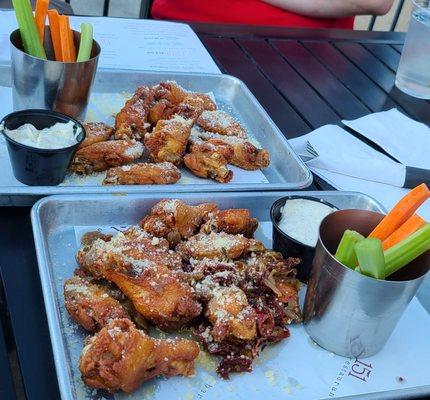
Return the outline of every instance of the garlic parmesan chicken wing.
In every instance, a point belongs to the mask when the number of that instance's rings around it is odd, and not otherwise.
[[[245,293],[239,288],[235,286],[226,287],[219,286],[213,290],[213,296],[208,302],[205,313],[206,316],[213,326],[211,333],[214,339],[219,342],[230,336],[244,340],[250,340],[254,339],[257,333],[256,324],[256,315],[253,308],[249,304]]]
[[[130,393],[136,389],[144,382],[158,376],[164,376],[168,377],[177,375],[192,376],[195,372],[194,361],[199,353],[199,346],[195,341],[182,339],[171,339],[163,340],[151,338],[142,331],[136,328],[129,319],[117,319],[110,323],[94,336],[89,339],[82,352],[79,362],[79,368],[85,384],[92,388],[103,389],[112,392],[121,390],[125,392]]]
[[[220,110],[214,111],[203,111],[197,121],[197,123],[203,130],[227,136],[236,136],[240,138],[246,138],[247,136],[245,129],[242,126],[236,119],[227,113]]]
[[[128,140],[113,140],[109,141],[96,143],[78,150],[72,163],[70,168],[72,172],[83,174],[89,174],[94,172],[98,172],[129,163],[141,157],[144,149],[142,143]]]
[[[147,121],[148,114],[154,100],[154,93],[153,89],[146,86],[139,86],[130,100],[127,100],[124,106],[116,116],[115,121],[115,139],[131,139],[142,140],[150,125]]]
[[[202,178],[210,178],[221,183],[228,183],[233,177],[233,172],[228,169],[228,163],[233,154],[232,148],[229,153],[219,151],[216,146],[210,143],[201,141],[203,142],[191,144],[189,153],[185,155],[183,160],[186,167],[195,175]]]
[[[179,255],[170,250],[167,240],[154,237],[150,238],[148,234],[140,229],[136,228],[128,232],[119,233],[108,242],[98,239],[90,247],[84,246],[78,253],[77,259],[83,269],[88,271],[94,276],[103,278],[117,285],[133,304],[135,308],[144,318],[163,329],[168,330],[182,326],[201,313],[201,306],[191,288],[185,280],[181,271],[182,263]]]
[[[194,97],[188,96],[178,104],[173,104],[168,102],[167,100],[163,99],[154,103],[149,112],[148,121],[152,124],[156,124],[160,120],[166,120],[171,119],[174,115],[178,115],[186,119],[192,120],[194,124],[195,122],[204,110],[204,101],[198,97]]]
[[[209,234],[200,233],[192,237],[187,241],[179,243],[175,250],[182,255],[184,260],[189,260],[190,258],[199,259],[207,258],[228,259],[234,260],[240,258],[248,253],[264,251],[265,249],[262,243],[254,239],[249,239],[241,235],[233,235],[222,232],[218,233],[212,232]]]
[[[75,276],[65,281],[64,288],[65,306],[72,319],[88,331],[93,332],[97,331],[109,323],[111,320],[119,318],[130,318],[129,314],[119,301],[112,296],[106,286],[98,283],[93,278],[84,278]]]
[[[201,232],[208,234],[211,232],[225,232],[231,234],[241,234],[249,238],[253,237],[253,235],[258,226],[258,219],[252,218],[248,209],[229,209],[227,210],[219,210],[213,213],[209,214],[208,219],[201,227]]]
[[[104,185],[132,185],[155,184],[172,184],[177,182],[181,176],[180,170],[174,165],[168,162],[156,164],[148,163],[140,163],[112,168],[107,171],[106,177],[103,182]]]
[[[84,148],[89,146],[95,143],[107,141],[110,139],[114,132],[114,128],[104,123],[100,122],[90,122],[83,124],[85,130],[86,136],[83,142],[79,145],[78,149]]]
[[[166,238],[173,248],[183,239],[187,239],[198,232],[201,225],[209,213],[215,211],[218,207],[213,203],[205,203],[195,206],[185,204],[182,200],[173,199],[171,200],[163,200],[153,206],[150,213],[140,221],[140,225],[145,231],[155,236]]]
[[[232,136],[223,136],[215,133],[193,130],[193,134],[197,135],[201,138],[217,146],[218,146],[222,143],[230,145],[233,149],[233,155],[230,161],[230,163],[240,168],[247,170],[255,170],[268,167],[270,163],[270,157],[268,151],[264,149],[259,149],[247,140]]]
[[[180,116],[176,115],[174,118],[167,120],[160,120],[151,132],[146,134],[144,142],[149,152],[149,157],[151,161],[156,163],[165,162],[170,162],[178,166],[181,164],[183,156],[185,152],[187,142],[191,132],[191,128],[193,124],[193,120],[187,120]]]

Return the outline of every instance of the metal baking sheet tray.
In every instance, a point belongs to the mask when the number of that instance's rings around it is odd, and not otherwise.
[[[397,399],[418,395],[430,394],[428,367],[430,360],[430,349],[427,342],[430,332],[430,317],[418,300],[414,299],[386,347],[378,355],[368,359],[358,361],[337,356],[320,348],[309,339],[301,325],[291,327],[291,336],[288,340],[265,348],[255,361],[253,373],[235,374],[227,382],[218,377],[214,371],[215,361],[209,356],[201,357],[197,363],[195,378],[176,377],[167,379],[156,379],[145,383],[133,395],[116,394],[112,399],[176,399],[180,400],[217,399],[301,399],[328,398],[358,395],[364,399]],[[81,380],[77,366],[85,333],[71,321],[64,308],[62,289],[64,280],[72,275],[76,266],[77,232],[89,231],[97,227],[108,228],[136,224],[160,198],[176,197],[193,204],[209,201],[216,202],[220,208],[241,207],[248,208],[261,223],[256,236],[267,245],[271,246],[271,227],[269,216],[270,207],[275,200],[288,194],[300,194],[325,199],[340,208],[355,208],[384,211],[383,207],[374,200],[362,194],[347,192],[295,192],[278,191],[262,193],[191,193],[158,195],[146,194],[121,196],[99,195],[56,196],[44,198],[32,207],[32,220],[41,280],[60,390],[63,400],[80,399],[99,399],[98,394],[85,388]]]
[[[168,192],[268,190],[288,190],[305,188],[311,184],[312,176],[309,170],[301,160],[293,151],[286,139],[244,83],[232,76],[217,74],[193,74],[115,70],[98,70],[86,120],[102,120],[112,124],[115,113],[119,111],[125,101],[135,90],[137,86],[144,84],[155,84],[164,80],[174,80],[188,90],[213,94],[220,109],[230,112],[243,123],[254,140],[269,151],[271,158],[270,166],[262,171],[244,171],[232,166],[236,178],[227,185],[195,177],[183,168],[183,178],[177,184],[169,185],[117,186],[101,186],[102,175],[83,179],[67,179],[59,186],[26,186],[14,179],[3,137],[0,141],[0,205],[30,205],[42,196],[55,194]],[[10,66],[0,66],[0,86],[10,86]]]

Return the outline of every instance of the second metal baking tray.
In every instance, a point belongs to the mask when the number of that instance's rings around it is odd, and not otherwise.
[[[150,399],[206,400],[221,399],[241,400],[293,398],[306,400],[358,395],[363,399],[398,399],[410,396],[430,394],[430,383],[426,366],[430,360],[430,349],[427,344],[430,327],[430,317],[415,298],[386,347],[378,356],[362,361],[369,366],[363,375],[363,363],[357,366],[354,360],[336,356],[316,346],[309,338],[301,325],[291,327],[291,336],[288,340],[265,348],[255,361],[253,373],[233,374],[230,380],[221,380],[214,371],[216,362],[209,355],[198,359],[195,378],[174,377],[167,379],[155,379],[145,383],[132,395],[121,394],[109,395],[109,399],[135,400]],[[240,207],[248,208],[261,224],[255,236],[267,245],[271,245],[270,207],[275,200],[286,195],[303,194],[324,199],[341,209],[350,208],[385,211],[379,203],[365,195],[348,192],[296,192],[278,191],[262,193],[191,193],[159,195],[147,194],[120,196],[98,195],[60,196],[46,197],[33,206],[32,219],[39,269],[60,391],[63,400],[93,400],[102,398],[98,392],[87,389],[83,384],[77,366],[86,333],[72,322],[64,308],[63,289],[64,280],[71,276],[76,266],[75,254],[78,248],[78,232],[136,224],[160,198],[180,198],[192,205],[207,201],[216,202],[220,208]],[[358,374],[362,370],[361,380],[348,375],[348,371]],[[411,329],[411,324],[419,324],[419,329]]]
[[[109,122],[113,122],[113,116],[125,101],[124,93],[132,94],[139,85],[155,84],[161,81],[174,80],[189,91],[212,92],[220,109],[230,112],[240,120],[260,145],[269,151],[271,158],[270,166],[259,174],[243,174],[239,183],[222,184],[200,179],[198,184],[185,183],[169,185],[111,186],[102,186],[87,179],[69,180],[66,186],[27,186],[17,181],[13,175],[4,141],[1,137],[0,139],[0,205],[31,205],[39,198],[45,195],[91,193],[121,193],[162,192],[225,191],[302,189],[312,184],[312,175],[307,167],[291,148],[287,140],[243,82],[232,76],[219,74],[193,74],[100,69],[97,73],[93,91],[97,104],[88,112],[87,119],[102,118]],[[0,86],[10,86],[10,66],[0,66]],[[253,176],[251,182],[247,182],[247,176]]]

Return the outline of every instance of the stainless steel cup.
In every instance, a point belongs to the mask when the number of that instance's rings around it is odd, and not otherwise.
[[[31,56],[23,51],[22,40],[18,29],[10,34],[11,52],[12,74],[13,105],[15,111],[29,109],[46,109],[63,113],[77,119],[84,120],[100,52],[100,46],[94,40],[90,60],[85,62],[62,62],[54,61],[52,44],[49,27],[47,27],[45,32],[45,45],[48,61]],[[80,33],[73,30],[76,49],[79,48]]]
[[[360,274],[338,262],[333,256],[343,233],[347,229],[355,230],[367,236],[382,218],[383,214],[362,210],[341,210],[328,215],[321,223],[317,246],[307,290],[304,309],[304,325],[307,332],[314,341],[325,349],[342,356],[364,358],[375,354],[382,349],[410,301],[412,300],[430,267],[430,250],[385,280],[378,280]]]

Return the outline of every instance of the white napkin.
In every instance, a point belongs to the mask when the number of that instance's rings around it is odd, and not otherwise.
[[[381,147],[389,154],[405,165],[415,167],[430,169],[430,128],[426,125],[416,121],[406,116],[395,108],[388,111],[370,114],[361,118],[350,121],[341,121],[347,126],[358,132]]]

